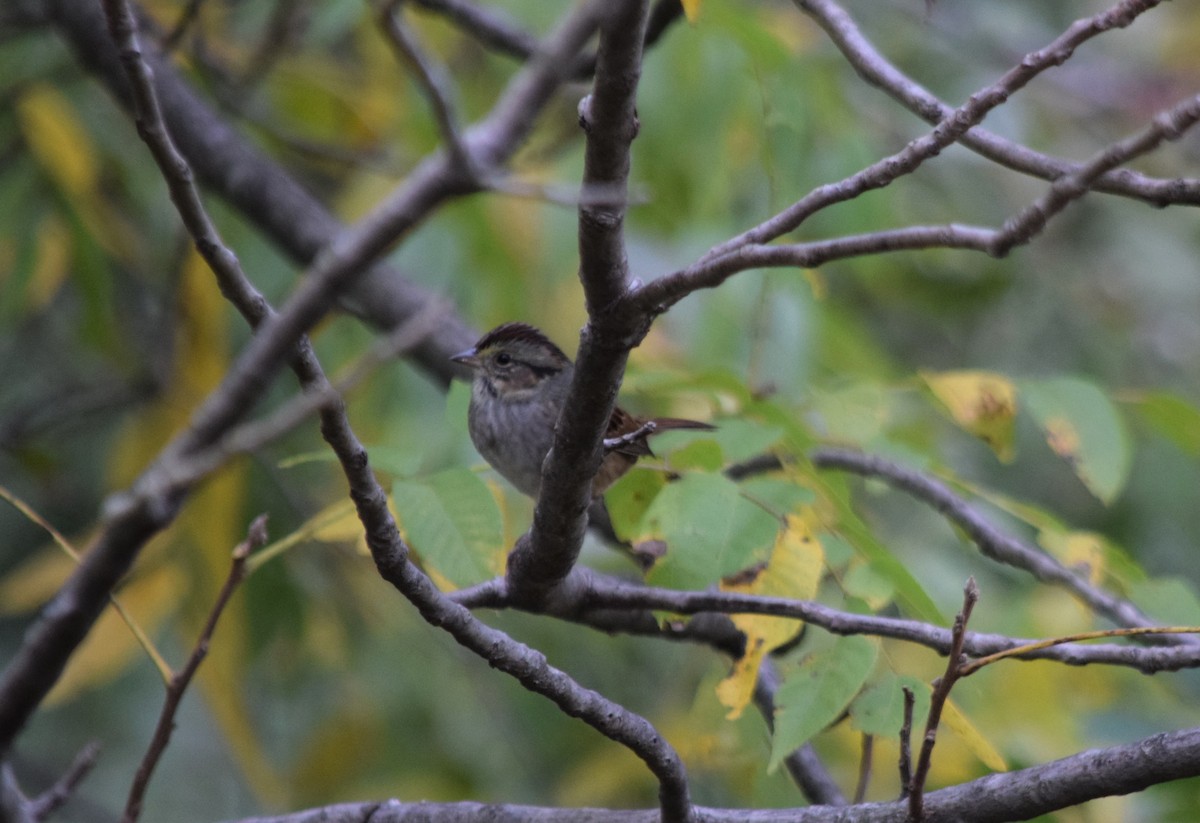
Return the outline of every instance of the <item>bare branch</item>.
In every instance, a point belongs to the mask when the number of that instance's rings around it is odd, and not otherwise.
[[[1128,25],[1141,14],[1159,4],[1162,0],[1122,0],[1107,11],[1076,22],[1044,48],[1028,54],[997,81],[971,95],[965,103],[942,118],[932,131],[912,141],[901,151],[881,159],[843,180],[817,187],[791,206],[755,227],[712,248],[691,267],[659,279],[639,289],[631,300],[641,311],[659,313],[695,289],[715,284],[706,280],[706,265],[715,263],[745,247],[763,245],[797,228],[812,215],[833,205],[851,200],[868,191],[885,187],[901,177],[912,173],[947,147],[959,140],[994,110],[1041,73],[1069,59],[1079,45],[1107,31]],[[1011,246],[988,247],[989,253],[1001,254]],[[1095,177],[1112,167],[1107,166],[1096,172]]]
[[[997,529],[969,504],[936,479],[881,458],[847,450],[826,448],[813,452],[813,464],[822,468],[849,471],[863,476],[874,477],[929,504],[967,534],[984,555],[998,562],[1024,570],[1040,581],[1065,588],[1098,613],[1120,625],[1130,627],[1152,627],[1158,625],[1131,603],[1098,588],[1045,553]],[[1186,635],[1165,635],[1158,638],[1158,642],[1200,648],[1200,639]]]
[[[49,789],[33,799],[25,799],[16,785],[15,779],[8,764],[0,766],[0,821],[7,823],[36,823],[47,819],[70,799],[78,785],[94,767],[100,751],[100,745],[96,742],[90,742],[78,753],[66,771]],[[15,803],[19,809],[8,808]]]
[[[582,543],[591,497],[591,482],[602,460],[601,438],[610,419],[629,350],[647,330],[642,318],[631,312],[613,311],[615,302],[625,294],[629,275],[623,235],[624,205],[581,204],[579,211],[580,276],[590,320],[583,331],[572,382],[544,469],[540,496],[530,531],[518,542],[508,559],[508,586],[516,596],[535,602],[569,575]],[[601,28],[595,84],[592,94],[580,104],[581,123],[587,133],[583,180],[584,189],[599,186],[625,192],[630,166],[630,147],[637,131],[635,98],[640,69],[648,0],[627,0],[610,4],[611,16]]]
[[[389,0],[379,6],[378,17],[381,27],[397,54],[413,74],[434,115],[443,142],[453,161],[463,168],[468,174],[472,174],[471,158],[462,140],[450,82],[443,71],[428,58],[415,36],[402,21],[400,7],[405,0]]]
[[[485,45],[499,52],[524,60],[537,52],[537,38],[500,10],[482,7],[467,0],[413,0],[418,5],[444,16]]]
[[[872,770],[874,743],[874,735],[863,733],[861,741],[859,771],[852,803],[857,804],[864,802],[869,787]]]
[[[620,580],[578,567],[543,608],[534,610],[607,631],[702,642],[736,656],[742,652],[727,633],[728,625],[708,623],[701,630],[689,623],[682,628],[660,626],[653,613],[659,612],[710,617],[723,614],[759,614],[797,619],[838,635],[861,634],[895,639],[924,646],[944,655],[949,653],[954,642],[951,630],[914,620],[846,612],[816,602],[719,591],[684,591],[652,587]],[[1145,673],[1200,668],[1200,643],[1140,647],[1117,644],[1086,644],[1048,645],[1044,642],[987,633],[969,632],[964,638],[965,652],[977,657],[1028,647],[1016,657],[1023,660],[1050,659],[1069,665],[1114,665],[1130,667]],[[529,608],[511,595],[500,579],[449,594],[450,599],[472,608]]]
[[[1006,222],[995,238],[990,252],[1001,257],[1015,246],[1026,243],[1043,230],[1048,220],[1092,189],[1097,179],[1107,172],[1156,149],[1164,142],[1176,140],[1200,120],[1200,94],[1157,114],[1149,126],[1137,134],[1108,147],[1074,171],[1055,180],[1041,198]]]
[[[911,735],[914,717],[915,695],[911,688],[905,685],[902,689],[903,697],[903,719],[901,728],[899,732],[899,754],[898,767],[901,789],[900,800],[907,800],[912,784]]]
[[[943,710],[953,687],[961,677],[961,668],[964,661],[963,647],[967,624],[979,597],[979,591],[974,578],[969,578],[965,587],[963,606],[956,616],[952,632],[952,645],[944,674],[934,682],[920,753],[907,790],[910,818],[915,823],[920,823],[925,820],[924,805],[925,784],[932,764],[932,755]]]
[[[1157,784],[1200,775],[1200,728],[1158,734],[1132,743],[1087,751],[1035,767],[995,774],[925,795],[924,812],[929,820],[987,823],[1029,819],[1098,798],[1129,794]],[[245,819],[237,823],[415,823],[465,823],[483,818],[510,823],[656,823],[658,810],[571,809],[473,803],[404,803],[394,800],[382,803],[343,804],[280,816]],[[866,803],[849,808],[814,806],[805,808],[749,810],[696,807],[697,817],[707,823],[836,823],[906,823],[909,811],[906,800],[886,803]]]
[[[466,0],[413,0],[416,4],[445,17],[487,47],[520,60],[529,59],[536,51],[536,38],[500,10],[485,8]],[[656,43],[663,35],[682,15],[682,6],[679,0],[658,0],[650,12],[644,36],[644,47],[648,48]],[[591,78],[595,72],[597,59],[595,54],[583,54],[576,60],[571,73],[574,80],[585,80]]]
[[[230,569],[185,666],[171,678],[157,724],[150,743],[133,779],[122,819],[123,823],[136,823],[140,815],[145,792],[158,762],[165,751],[175,726],[175,716],[186,690],[207,654],[218,621],[233,593],[245,576],[245,565],[250,553],[267,542],[266,515],[262,513],[250,524],[246,538],[233,549]]]
[[[952,115],[953,109],[887,60],[863,34],[846,10],[834,0],[794,0],[795,4],[819,24],[863,79],[883,91],[930,124],[936,124]],[[960,143],[983,156],[1008,168],[1047,180],[1052,180],[1079,171],[1079,166],[1071,161],[1046,155],[977,127],[959,138]],[[1098,177],[1091,186],[1093,190],[1133,198],[1157,206],[1173,204],[1200,205],[1200,180],[1194,178],[1168,180],[1151,177],[1132,170],[1109,170]]]

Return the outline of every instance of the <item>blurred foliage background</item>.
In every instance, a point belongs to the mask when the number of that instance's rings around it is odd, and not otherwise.
[[[991,494],[990,514],[1015,531],[1079,561],[1163,620],[1198,625],[1200,442],[1200,224],[1186,207],[1163,209],[1095,194],[1070,208],[1033,244],[1000,261],[964,252],[907,253],[845,262],[812,271],[749,272],[676,306],[634,354],[624,396],[633,409],[722,416],[726,382],[787,411],[812,439],[857,445],[955,476]],[[380,581],[341,520],[254,571],[226,614],[148,798],[147,820],[208,821],[345,800],[391,797],[583,805],[653,805],[656,788],[640,762],[458,648]],[[47,28],[0,32],[0,484],[82,546],[106,496],[130,482],[215,384],[249,335],[191,251],[157,173],[126,115]],[[672,271],[818,185],[842,178],[925,132],[924,124],[861,82],[815,25],[787,2],[707,0],[696,24],[677,23],[646,56],[632,181],[642,202],[629,215],[631,270],[644,280]],[[424,102],[388,48],[366,3],[208,0],[176,61],[243,131],[349,221],[365,213],[438,139]],[[486,619],[545,651],[555,665],[654,721],[687,759],[699,804],[797,806],[801,797],[782,772],[766,773],[770,738],[759,715],[727,721],[714,693],[730,662],[708,650],[600,634],[522,614],[492,614]],[[119,596],[171,662],[182,662],[250,519],[266,510],[273,538],[290,534],[345,495],[341,478],[309,425],[212,478],[142,558]],[[393,254],[412,278],[447,296],[480,329],[514,318],[538,324],[570,352],[582,321],[573,209],[527,199],[485,194],[444,207]],[[1048,153],[1082,160],[1198,87],[1200,8],[1168,3],[1125,30],[1096,39],[988,118],[986,127]],[[1200,680],[1193,672],[1146,678],[1127,671],[1012,662],[964,683],[954,695],[985,743],[1012,768],[1199,722]],[[15,763],[30,792],[49,784],[88,739],[104,743],[99,764],[61,820],[115,820],[161,704],[160,677],[119,620],[107,615],[20,742]],[[885,55],[954,105],[1080,17],[1107,7],[1096,0],[973,4],[859,0],[845,4]],[[956,611],[966,575],[976,574],[984,594],[973,627],[1022,636],[1066,634],[1095,624],[1068,596],[986,562],[933,512],[872,484],[848,483],[870,532],[908,568],[944,615]],[[1049,447],[1036,419],[1020,408],[1007,461],[957,425],[922,376],[971,368],[1017,380],[1081,377],[1118,421],[1118,441],[1097,447],[1130,455],[1105,503]],[[819,215],[799,231],[802,240],[936,221],[997,225],[1045,187],[954,147],[910,177]],[[381,468],[396,479],[478,464],[460,414],[463,402],[397,361],[349,398],[351,418]],[[0,662],[72,565],[33,522],[0,504]],[[452,73],[465,120],[483,115],[516,67],[430,14],[407,12],[424,43]],[[567,88],[516,164],[526,179],[570,185],[580,178],[582,146],[574,112],[582,84]],[[1191,820],[1200,785],[1187,781],[1057,815],[1061,821]],[[298,270],[233,212],[211,201],[222,232],[257,285],[276,300],[294,286]],[[373,339],[354,319],[331,317],[314,334],[328,371],[351,362]],[[940,740],[932,782],[941,785],[987,772],[966,735]],[[844,722],[815,740],[847,791],[853,787],[859,738]],[[1136,164],[1160,176],[1197,176],[1200,142],[1191,136]],[[944,665],[933,653],[885,642],[880,653],[894,670],[928,682]],[[560,13],[557,3],[511,0],[494,4],[539,33]],[[879,741],[872,799],[895,796],[895,746]],[[497,486],[509,541],[529,524],[530,504]],[[155,0],[145,7],[158,26],[169,30],[185,3]],[[586,563],[632,574],[626,559],[592,545]],[[273,388],[273,404],[295,391],[286,378]]]

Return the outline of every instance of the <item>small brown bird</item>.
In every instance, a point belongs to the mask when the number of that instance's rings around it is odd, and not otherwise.
[[[512,322],[498,326],[479,339],[475,346],[450,358],[473,368],[474,376],[469,412],[469,431],[474,445],[487,462],[524,494],[536,498],[539,492],[543,462],[552,445],[555,427],[572,380],[574,366],[570,359],[538,329],[523,323]],[[611,416],[605,438],[613,439],[639,432],[649,421],[654,426],[607,451],[593,484],[593,495],[598,497],[641,457],[652,453],[645,439],[658,431],[682,429],[711,430],[715,427],[703,422],[673,418],[640,419],[617,407]]]

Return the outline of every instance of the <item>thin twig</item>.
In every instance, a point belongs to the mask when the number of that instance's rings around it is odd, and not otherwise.
[[[1072,202],[1089,192],[1102,175],[1160,147],[1163,143],[1176,140],[1200,121],[1200,95],[1196,95],[1160,112],[1153,117],[1151,124],[1138,133],[1105,148],[1075,170],[1055,180],[1041,197],[1007,221],[997,235],[992,245],[991,254],[1002,257],[1015,246],[1026,243],[1044,229],[1048,221]]]
[[[380,26],[397,55],[408,66],[432,111],[443,142],[453,161],[461,167],[464,172],[473,177],[478,176],[478,171],[474,168],[472,156],[464,144],[453,99],[451,83],[445,72],[426,55],[416,37],[403,22],[400,7],[405,0],[388,0],[379,7],[377,16]]]
[[[932,755],[943,710],[953,687],[960,678],[963,661],[963,643],[971,613],[980,596],[974,577],[970,577],[964,589],[964,599],[962,608],[955,619],[953,631],[954,643],[948,657],[945,673],[933,683],[930,705],[920,752],[909,786],[909,820],[919,823],[924,820],[923,798],[925,785],[932,762]]]
[[[903,719],[901,728],[899,732],[899,759],[898,766],[901,790],[900,799],[905,801],[909,796],[912,780],[911,737],[913,725],[915,702],[915,694],[911,688],[905,685],[902,689],[903,697]]]
[[[189,29],[197,18],[201,7],[206,0],[188,0],[175,24],[171,29],[161,40],[161,48],[163,52],[168,54],[176,49]]]
[[[175,725],[174,719],[185,692],[207,654],[218,620],[235,590],[245,575],[245,563],[251,552],[267,543],[266,514],[261,514],[249,525],[246,538],[234,548],[229,572],[220,590],[194,647],[184,667],[171,678],[157,724],[149,746],[138,768],[131,787],[121,823],[135,823],[140,815],[145,792],[157,764],[168,744]]]
[[[70,799],[79,783],[84,779],[94,766],[101,750],[100,743],[93,741],[84,746],[76,756],[67,770],[49,789],[29,802],[29,810],[33,819],[37,821],[45,820]]]

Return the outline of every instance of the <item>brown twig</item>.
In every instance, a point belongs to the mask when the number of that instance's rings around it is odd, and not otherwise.
[[[911,736],[915,703],[915,694],[911,688],[904,686],[902,690],[903,696],[903,720],[899,735],[899,773],[901,790],[900,799],[904,800],[908,798],[912,781]]]
[[[953,630],[954,642],[948,658],[945,673],[933,683],[930,705],[920,752],[909,786],[909,819],[917,823],[924,820],[924,808],[923,804],[924,786],[931,766],[932,754],[942,713],[952,688],[961,676],[963,661],[963,642],[966,632],[966,627],[979,596],[979,592],[975,579],[970,577],[964,589],[964,597],[962,609],[956,617]]]
[[[185,692],[207,653],[218,620],[236,588],[245,576],[245,562],[251,552],[267,543],[266,514],[261,514],[250,524],[246,538],[234,548],[229,573],[215,601],[194,647],[184,667],[173,676],[168,684],[160,716],[150,743],[134,777],[121,823],[135,823],[140,815],[145,792],[157,764],[168,744],[174,728],[174,719]]]
[[[161,48],[164,53],[169,53],[176,49],[189,29],[197,18],[201,7],[205,0],[188,0],[173,28],[161,39]]]
[[[396,54],[410,69],[435,118],[442,140],[453,161],[470,174],[474,174],[472,158],[463,141],[456,109],[452,101],[452,91],[450,83],[444,72],[426,55],[416,37],[402,19],[400,7],[405,0],[389,0],[379,6],[377,16],[380,27]]]

